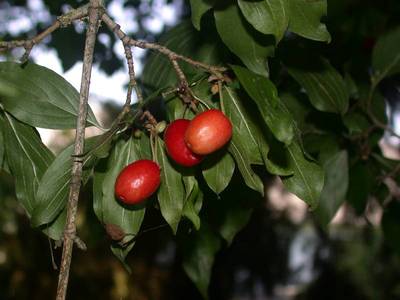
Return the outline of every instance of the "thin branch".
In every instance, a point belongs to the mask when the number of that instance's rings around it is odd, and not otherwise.
[[[74,157],[82,155],[84,149],[85,127],[88,109],[88,100],[94,49],[100,16],[99,15],[102,10],[102,4],[100,0],[90,0],[88,11],[89,17],[89,23],[87,28],[83,61],[83,66],[80,93],[79,111],[77,120],[75,141],[74,144]],[[67,218],[64,233],[64,240],[56,300],[65,300],[68,283],[70,266],[72,257],[73,244],[76,239],[76,218],[78,205],[78,201],[82,177],[82,170],[83,162],[79,159],[74,159],[72,167],[69,197],[67,205]]]
[[[126,41],[132,46],[144,49],[149,49],[157,51],[167,56],[171,61],[171,57],[174,60],[181,60],[186,62],[190,64],[195,67],[203,69],[213,74],[218,75],[222,72],[228,71],[226,67],[214,66],[203,63],[184,56],[177,53],[171,50],[164,46],[155,43],[151,43],[146,41],[139,41],[127,36],[120,28],[120,27],[108,14],[104,13],[102,16],[102,20],[109,28],[112,31],[121,39],[125,37]]]
[[[21,63],[27,61],[32,50],[35,45],[41,42],[44,38],[48,36],[58,29],[62,27],[66,27],[70,25],[74,20],[82,19],[88,15],[88,10],[89,6],[88,4],[75,9],[73,9],[63,15],[58,17],[56,21],[49,27],[34,37],[30,39],[25,40],[5,41],[0,41],[0,53],[16,48],[22,47],[26,50],[21,59]]]

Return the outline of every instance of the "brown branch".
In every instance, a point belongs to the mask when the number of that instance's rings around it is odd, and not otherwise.
[[[88,4],[75,9],[73,9],[63,15],[58,17],[56,21],[49,27],[31,39],[25,40],[4,41],[0,41],[0,53],[16,48],[23,47],[25,50],[25,52],[21,58],[21,62],[27,61],[32,50],[35,45],[41,42],[44,38],[48,36],[59,28],[68,26],[75,20],[82,19],[88,15],[88,10],[89,6]]]
[[[179,54],[173,51],[162,45],[145,41],[139,41],[127,36],[120,28],[120,27],[108,14],[104,13],[102,16],[102,20],[109,28],[112,31],[121,39],[124,38],[126,43],[128,43],[132,46],[144,49],[148,49],[157,51],[167,56],[171,60],[181,60],[186,62],[190,64],[195,67],[203,69],[213,74],[220,76],[220,73],[227,71],[227,68],[219,66],[210,65],[200,62]]]
[[[74,157],[82,155],[84,148],[85,128],[88,109],[88,100],[94,49],[100,16],[99,15],[102,10],[102,4],[100,0],[90,0],[88,11],[89,17],[89,23],[87,28],[83,61],[83,66],[80,93],[79,111],[77,120],[75,141],[74,144]],[[76,219],[79,194],[81,185],[83,160],[74,159],[72,167],[69,197],[67,205],[67,218],[64,233],[64,239],[62,256],[59,277],[56,300],[65,300],[68,283],[70,266],[72,257],[73,244],[76,239]]]

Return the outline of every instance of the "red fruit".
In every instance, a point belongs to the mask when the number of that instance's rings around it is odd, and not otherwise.
[[[185,141],[188,147],[195,153],[201,155],[205,155],[213,152],[224,146],[230,139],[232,135],[232,125],[229,119],[219,110],[213,109],[198,114],[190,123],[185,134]]]
[[[185,133],[191,121],[184,119],[179,119],[172,122],[167,128],[164,135],[164,139],[166,147],[167,152],[172,159],[179,164],[184,166],[189,167],[193,166],[201,162],[202,157],[192,152],[187,146],[184,139]]]
[[[115,194],[124,204],[138,204],[150,197],[157,189],[160,183],[160,166],[151,160],[142,159],[144,160],[138,160],[130,164],[123,169],[118,176],[115,183]]]

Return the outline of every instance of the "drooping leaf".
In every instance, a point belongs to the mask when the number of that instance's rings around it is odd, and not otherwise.
[[[30,217],[36,205],[35,197],[41,178],[55,157],[48,148],[43,144],[37,131],[30,126],[20,122],[7,113],[4,113],[4,119],[5,129],[4,133],[5,143],[5,151],[7,159],[7,163],[11,172],[15,179],[16,194],[17,198],[25,209]]]
[[[105,226],[117,226],[125,235],[123,241],[127,245],[112,244],[111,249],[113,252],[123,263],[126,256],[132,248],[134,244],[134,238],[139,231],[144,217],[146,204],[128,206],[123,204],[115,197],[114,190],[115,181],[118,175],[124,167],[133,162],[140,159],[151,159],[149,138],[143,134],[140,139],[135,138],[131,138],[127,140],[119,139],[116,143],[106,165],[104,163],[95,168],[93,184],[93,205],[95,213],[100,222]]]
[[[38,226],[52,222],[60,213],[64,208],[67,202],[69,194],[72,168],[74,145],[71,145],[66,148],[57,156],[41,178],[35,198],[36,202],[32,216],[32,222],[33,226]],[[82,181],[84,185],[91,174],[92,168],[97,160],[96,155],[91,155],[87,157],[83,157],[83,166]],[[84,153],[91,151],[98,143],[102,138],[102,134],[88,139],[85,142],[85,149]]]
[[[215,256],[221,247],[221,239],[211,230],[207,224],[203,224],[198,232],[191,232],[190,236],[185,238],[182,245],[183,261],[183,267],[186,273],[196,286],[204,298],[208,300],[208,287],[210,282],[211,274]]]
[[[319,198],[324,185],[324,171],[319,165],[306,159],[299,145],[295,142],[288,146],[287,148],[290,165],[294,172],[295,173],[291,176],[283,178],[283,183],[288,190],[296,195],[305,202],[313,209],[317,208]]]
[[[259,141],[259,148],[267,171],[273,175],[286,176],[292,175],[294,172],[290,163],[290,159],[288,157],[287,150],[283,144],[271,138],[267,140],[264,138]]]
[[[321,23],[321,18],[327,14],[327,0],[317,0],[313,1],[305,0],[286,0],[286,5],[290,15],[289,20],[289,30],[297,34],[306,38],[318,41],[323,41],[330,42],[331,37],[327,29],[325,24]]]
[[[329,158],[328,160],[323,163],[323,168],[325,172],[325,181],[318,207],[314,212],[319,223],[324,227],[326,227],[335,215],[341,205],[346,199],[347,190],[349,182],[348,155],[346,151],[342,150]]]
[[[52,239],[57,241],[62,240],[66,222],[66,209],[64,209],[55,219],[54,221],[49,224],[45,224],[42,228],[42,232]]]
[[[185,188],[185,202],[183,212],[183,216],[187,217],[193,224],[196,230],[200,230],[201,221],[199,215],[202,205],[203,199],[203,195],[198,183],[194,176],[183,176],[183,181]]]
[[[44,67],[31,63],[26,66],[22,67],[21,64],[10,62],[0,62],[0,82],[8,85],[13,88],[16,92],[8,96],[1,96],[0,101],[4,108],[19,120],[33,126],[43,128],[60,129],[75,128],[78,113],[79,99],[79,95],[75,88],[59,75],[53,71]],[[88,116],[88,126],[94,125],[100,127],[91,109],[89,107]]]
[[[239,7],[233,3],[233,4],[219,8],[217,6],[214,10],[214,14],[217,30],[222,40],[229,49],[242,60],[246,67],[255,73],[267,77],[268,75],[268,69],[267,58],[274,55],[274,41],[272,37],[261,33],[255,30],[246,20],[241,13]]]
[[[303,94],[294,94],[285,92],[279,95],[281,100],[290,112],[292,116],[293,123],[295,130],[298,134],[307,124],[306,119],[312,107],[303,99],[307,97]]]
[[[309,65],[304,68],[300,66],[288,65],[287,68],[290,75],[305,89],[310,101],[315,108],[321,111],[338,113],[343,114],[347,111],[349,103],[349,93],[343,78],[329,62],[325,60],[316,58],[310,58],[314,60],[311,66]]]
[[[256,103],[259,110],[266,124],[277,139],[287,144],[290,144],[294,136],[294,129],[293,120],[291,115],[278,96],[277,89],[271,81],[264,77],[253,73],[245,68],[237,66],[231,66],[246,91],[249,95]]]
[[[161,182],[158,194],[158,201],[160,206],[161,214],[170,226],[175,234],[178,228],[179,222],[182,216],[185,202],[185,191],[182,179],[182,175],[174,168],[165,152],[164,142],[158,138],[156,144],[157,150],[157,161],[161,169]]]
[[[257,174],[253,170],[251,166],[251,162],[248,156],[245,155],[246,152],[245,147],[246,147],[240,140],[233,136],[228,149],[232,155],[236,162],[240,172],[247,186],[258,192],[263,195],[264,193],[264,188],[263,183]]]
[[[205,158],[204,162],[202,164],[202,170],[203,176],[208,185],[216,194],[220,194],[228,185],[233,175],[235,168],[235,163],[233,159],[229,153],[228,154],[224,148],[223,150],[216,153]]]
[[[133,242],[132,242],[125,246],[121,246],[117,244],[112,244],[111,246],[111,250],[113,254],[117,257],[128,272],[131,273],[131,267],[125,262],[126,258],[129,253],[133,248],[135,243]]]
[[[282,38],[288,26],[289,22],[289,13],[287,10],[287,0],[264,0],[260,1],[238,0],[238,4],[243,14],[248,22],[253,25],[255,29],[265,34],[271,34],[275,36],[276,42],[279,42]]]
[[[238,232],[247,224],[256,205],[257,201],[261,200],[262,198],[259,193],[258,193],[244,185],[243,180],[236,178],[221,195],[221,197],[212,203],[210,209],[216,212],[216,220],[214,221],[217,225],[218,231],[225,240],[229,246]]]
[[[374,48],[372,58],[372,65],[376,76],[380,79],[400,72],[400,27],[383,35],[379,38]]]
[[[201,20],[202,16],[209,10],[212,8],[213,2],[215,0],[190,0],[191,12],[191,18],[193,26],[198,30],[200,30]]]
[[[225,114],[231,121],[233,128],[232,133],[236,138],[241,140],[246,146],[246,151],[244,154],[248,156],[253,164],[262,164],[262,160],[260,152],[258,148],[258,141],[263,138],[261,130],[253,121],[253,117],[246,108],[243,102],[233,88],[224,85],[221,98],[220,100],[223,104]]]

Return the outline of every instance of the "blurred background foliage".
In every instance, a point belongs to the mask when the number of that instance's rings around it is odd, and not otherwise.
[[[340,223],[331,224],[327,232],[319,227],[311,214],[298,207],[272,205],[275,194],[268,193],[264,200],[236,180],[229,185],[224,202],[210,191],[205,196],[205,210],[212,224],[217,224],[224,207],[239,203],[238,212],[246,211],[247,202],[254,201],[257,205],[253,212],[249,211],[244,221],[251,215],[250,221],[233,240],[231,245],[225,244],[217,255],[211,278],[210,299],[274,299],[278,300],[295,299],[400,299],[400,238],[400,203],[392,202],[380,226],[365,217],[365,212],[372,209],[373,201],[367,204],[361,194],[369,189],[367,176],[376,176],[377,172],[359,161],[352,171],[357,176],[350,176],[350,192],[352,207],[346,207]],[[201,299],[201,295],[182,270],[184,255],[175,248],[180,239],[173,237],[169,229],[159,224],[161,219],[157,210],[150,210],[146,215],[147,226],[137,238],[137,244],[127,260],[133,271],[129,275],[111,253],[106,233],[95,217],[92,209],[91,192],[89,188],[82,192],[78,226],[81,237],[88,245],[88,252],[74,251],[69,294],[70,299]],[[52,299],[55,293],[58,272],[53,268],[52,256],[57,264],[60,258],[60,249],[52,250],[52,246],[43,234],[31,228],[23,210],[14,197],[13,179],[5,172],[0,172],[0,299]],[[373,44],[379,36],[400,24],[400,2],[396,0],[329,0],[328,15],[325,21],[333,39],[330,45],[301,40],[307,47],[323,53],[337,69],[344,73],[348,72],[359,83],[367,82]],[[82,1],[62,0],[43,0],[42,19],[32,8],[32,0],[2,1],[0,4],[0,38],[6,40],[31,36],[47,27],[54,17],[65,11],[68,5],[75,7]],[[182,1],[129,1],[115,0],[106,2],[109,7],[116,1],[123,2],[125,8],[131,10],[136,25],[126,32],[140,39],[154,41],[169,28],[168,24],[157,31],[150,31],[146,25],[153,16],[155,5],[174,4],[180,19],[190,17],[189,3]],[[46,46],[56,50],[65,71],[81,59],[83,43],[83,27],[78,25],[59,31],[46,41]],[[95,58],[106,73],[111,75],[123,66],[123,60],[114,52],[115,36],[100,28],[100,41],[97,45]],[[274,183],[276,193],[282,203],[289,203],[290,196],[270,178],[265,178],[268,187]],[[14,31],[10,25],[23,16],[29,19],[28,25]],[[111,103],[103,108],[108,112],[115,112],[115,107]],[[280,51],[284,54],[285,43],[291,44],[290,35],[282,44]],[[296,210],[305,212],[296,218]],[[272,60],[271,67],[273,76],[274,64]],[[329,126],[336,126],[333,119]],[[292,84],[284,81],[279,85]]]

